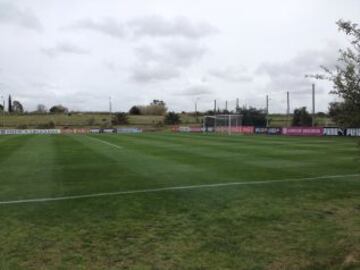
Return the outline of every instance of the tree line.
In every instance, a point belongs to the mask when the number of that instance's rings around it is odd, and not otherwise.
[[[12,99],[11,95],[9,95],[8,100],[8,110],[6,110],[10,113],[23,113],[24,111],[23,105],[17,100],[12,101]],[[5,104],[0,104],[0,111],[4,112],[5,110],[6,112]]]
[[[20,101],[16,100],[12,100],[12,96],[10,94],[8,97],[7,105],[7,109],[5,105],[6,104],[0,104],[0,112],[7,112],[10,114],[14,113],[15,114],[20,114],[25,112],[24,107]],[[37,109],[31,112],[34,113],[67,113],[69,112],[68,108],[62,105],[55,105],[49,108],[48,110],[46,106],[42,104],[38,104],[36,108]]]

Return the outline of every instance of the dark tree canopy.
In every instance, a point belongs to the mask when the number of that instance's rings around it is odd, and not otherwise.
[[[311,126],[312,124],[312,119],[311,115],[307,112],[306,107],[302,107],[294,110],[293,118],[292,122],[292,126],[304,126],[302,127]]]
[[[238,108],[238,110],[237,112],[242,115],[242,125],[249,126],[265,127],[266,125],[266,113],[264,110],[258,109],[252,107],[246,108],[248,107],[241,107],[243,108]]]
[[[322,67],[325,73],[312,76],[318,79],[325,79],[330,80],[333,84],[333,89],[330,93],[340,97],[341,101],[336,103],[330,104],[329,113],[335,122],[340,125],[347,126],[360,126],[360,29],[358,25],[349,21],[339,20],[337,23],[339,30],[347,35],[350,41],[350,46],[344,50],[340,50],[339,53],[338,63],[333,67]]]
[[[116,113],[113,117],[112,120],[112,124],[115,125],[125,125],[129,123],[127,114],[123,112],[118,112],[120,113]]]
[[[165,124],[172,125],[180,124],[181,122],[179,114],[178,114],[174,112],[168,112],[165,117],[165,121],[164,119]]]
[[[134,115],[141,115],[141,111],[139,107],[137,106],[132,106],[129,111],[129,114]]]
[[[24,111],[23,105],[18,101],[16,100],[14,100],[12,106],[12,112],[19,113],[23,113]]]
[[[61,105],[56,105],[52,107],[51,107],[49,111],[51,112],[49,113],[66,113],[68,112],[68,108],[65,107]]]

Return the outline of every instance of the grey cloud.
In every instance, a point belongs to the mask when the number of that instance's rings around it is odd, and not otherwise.
[[[112,71],[114,71],[118,70],[118,67],[115,62],[111,61],[104,61],[104,66],[108,69]]]
[[[226,67],[228,68],[218,69],[211,69],[209,70],[209,74],[214,77],[227,81],[234,82],[250,82],[254,79],[252,77],[246,74],[247,73],[245,69],[244,68],[238,69],[231,67]]]
[[[40,21],[32,11],[33,10],[27,9],[29,8],[21,9],[19,8],[12,3],[8,2],[0,2],[0,23],[11,24],[16,25],[33,30],[37,31],[41,31],[42,29],[42,25]]]
[[[87,50],[79,47],[73,44],[67,43],[58,43],[55,47],[47,48],[43,48],[42,47],[41,52],[50,57],[54,57],[58,56],[62,54],[72,54],[83,55],[91,53]]]
[[[163,17],[153,15],[155,16],[147,16],[134,19],[124,23],[119,22],[112,18],[105,18],[99,21],[95,21],[89,18],[87,19],[81,20],[70,26],[66,27],[68,29],[86,29],[95,31],[115,37],[122,38],[126,36],[127,32],[131,33],[133,36],[138,38],[147,36],[156,37],[183,37],[189,39],[197,39],[214,34],[218,32],[216,28],[209,24],[204,22],[195,23],[184,17],[176,17],[173,19],[167,19]]]
[[[136,49],[135,54],[137,58],[137,64],[132,70],[132,79],[136,81],[141,82],[156,80],[168,80],[174,78],[179,77],[183,68],[191,66],[195,60],[199,60],[203,56],[206,51],[206,49],[194,42],[183,42],[170,42],[163,44],[158,49],[148,46],[143,46]]]
[[[312,80],[304,77],[307,74],[313,74],[321,72],[320,66],[322,65],[331,67],[335,65],[337,57],[338,49],[334,46],[329,45],[322,50],[310,50],[301,52],[295,57],[287,62],[279,63],[262,63],[256,71],[258,75],[267,75],[270,80],[268,87],[273,91],[293,90],[298,92],[307,91]]]
[[[99,21],[95,21],[91,19],[85,19],[77,22],[71,26],[70,26],[66,28],[77,29],[85,29],[94,31],[98,32],[118,38],[120,38],[124,37],[125,31],[123,24],[122,24],[111,18],[104,18],[103,20]]]
[[[209,89],[209,87],[205,85],[194,85],[187,88],[178,94],[178,95],[189,96],[198,96],[209,95],[213,93],[213,91]]]
[[[141,83],[163,80],[167,80],[181,76],[180,75],[180,73],[178,69],[173,67],[174,66],[169,66],[165,64],[151,63],[146,63],[148,64],[141,65],[139,64],[133,67],[131,71],[132,72],[131,77],[132,80]]]
[[[187,18],[182,16],[176,17],[173,19],[167,19],[163,17],[153,15],[155,16],[147,16],[140,18],[135,19],[129,22],[128,26],[132,29],[134,36],[141,37],[141,36],[164,37],[179,36],[191,39],[195,39],[204,37],[219,32],[216,28],[209,24],[204,22],[195,23],[191,21]]]
[[[136,54],[139,59],[143,62],[154,62],[165,63],[177,66],[186,67],[192,64],[195,60],[199,60],[205,53],[206,49],[197,43],[193,42],[177,41],[165,43],[156,50],[152,47],[146,46],[140,47],[136,49]]]
[[[323,50],[310,50],[301,52],[295,57],[288,62],[280,63],[264,63],[258,68],[257,73],[260,74],[266,74],[272,77],[276,77],[283,76],[284,74],[292,76],[301,76],[303,77],[307,74],[313,72],[320,72],[320,65],[328,66],[332,66],[335,64],[337,57],[338,49],[333,47],[329,46]]]

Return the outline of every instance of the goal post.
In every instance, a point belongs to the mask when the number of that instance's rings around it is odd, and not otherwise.
[[[217,132],[230,135],[234,132],[238,132],[238,130],[242,125],[242,115],[238,114],[219,114],[215,115],[205,115],[204,117],[203,124],[203,128],[204,132]]]

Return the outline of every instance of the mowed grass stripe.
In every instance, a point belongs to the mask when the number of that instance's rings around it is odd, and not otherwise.
[[[223,181],[237,181],[252,171],[256,171],[256,166],[250,165],[245,167],[233,165],[238,162],[243,162],[248,159],[247,155],[240,152],[232,153],[217,149],[213,149],[210,147],[204,147],[200,149],[195,145],[191,144],[190,142],[177,144],[175,145],[166,141],[160,140],[148,139],[148,136],[130,136],[124,135],[117,136],[109,135],[105,135],[102,139],[106,140],[115,144],[120,144],[130,151],[137,152],[139,157],[147,157],[163,164],[162,170],[167,173],[169,177],[175,178],[179,178],[186,182],[193,181],[200,184],[204,181],[211,181],[215,182],[220,179]],[[267,172],[261,176],[258,170],[259,179],[269,173]],[[224,161],[219,166],[219,157]],[[178,168],[186,168],[185,172],[182,170],[179,172]],[[158,174],[163,174],[160,170]],[[229,161],[225,163],[225,159]]]
[[[129,189],[143,187],[160,187],[178,183],[182,181],[191,182],[193,178],[197,177],[203,181],[212,177],[205,171],[206,174],[198,174],[200,168],[194,168],[171,161],[164,161],[158,157],[150,155],[146,152],[142,152],[134,151],[125,146],[123,150],[117,149],[92,140],[91,138],[82,136],[68,136],[66,139],[74,142],[68,146],[75,149],[69,164],[65,164],[68,167],[77,162],[78,170],[83,170],[82,174],[77,175],[78,179],[76,179],[76,173],[70,173],[74,170],[70,168],[64,170],[65,174],[62,176],[66,179],[71,179],[71,182],[85,183],[83,189],[95,191],[108,191],[122,189]],[[113,143],[114,136],[100,136],[101,140]],[[81,189],[80,184],[75,187]],[[86,164],[91,164],[88,169]],[[71,146],[72,144],[76,144],[75,147]]]
[[[344,146],[353,147],[357,142],[356,138],[339,138],[333,137],[330,139],[326,137],[300,137],[288,136],[290,137],[271,135],[273,136],[259,135],[240,135],[236,134],[231,136],[224,135],[210,134],[186,134],[172,133],[172,136],[166,136],[159,134],[156,136],[162,136],[166,140],[176,140],[183,139],[196,140],[200,143],[205,140],[210,144],[214,143],[215,145],[220,144],[218,145],[236,142],[248,143],[247,146],[250,147],[256,146],[269,147],[279,146],[281,147],[302,148],[306,147],[312,149],[328,147],[329,150],[335,149]],[[349,143],[338,143],[346,141]]]
[[[8,136],[0,137],[0,138],[4,138],[0,142],[0,164],[12,156],[13,152],[14,153],[26,144],[28,140],[29,140],[33,137],[31,136],[25,136],[27,137],[20,136],[14,135],[16,136]]]
[[[73,194],[87,192],[99,192],[117,190],[120,188],[133,188],[137,186],[135,181],[136,177],[141,184],[144,180],[141,174],[134,173],[132,166],[136,166],[136,164],[131,165],[127,159],[128,155],[120,151],[119,149],[105,143],[102,143],[90,137],[81,135],[68,135],[59,137],[56,147],[57,157],[57,163],[62,167],[61,174],[58,175],[58,181],[63,183],[64,189],[63,195]]]
[[[326,155],[343,153],[350,154],[357,153],[358,149],[357,144],[357,140],[353,138],[342,138],[341,142],[345,140],[351,142],[346,145],[339,145],[336,143],[329,145],[321,145],[321,147],[315,148],[310,145],[305,145],[297,143],[300,138],[288,137],[282,137],[282,141],[286,139],[287,143],[282,145],[262,145],[264,140],[276,140],[280,136],[241,136],[235,135],[236,139],[233,144],[233,140],[223,140],[221,136],[213,135],[212,139],[215,137],[223,143],[216,142],[212,146],[213,142],[208,142],[210,136],[201,134],[197,134],[193,137],[190,135],[182,135],[175,134],[162,138],[165,135],[159,135],[162,140],[172,140],[177,143],[182,140],[179,138],[185,138],[185,142],[189,141],[197,146],[210,145],[211,147],[225,149],[228,151],[242,150],[242,152],[248,152],[252,150],[257,153],[262,150],[262,156],[279,157],[285,154],[288,158],[296,155],[296,158],[303,157],[303,159],[310,158],[315,154],[326,153]],[[304,138],[306,141],[315,143],[321,139],[326,139],[324,138]],[[247,140],[251,137],[251,141]],[[304,152],[304,156],[300,155]]]
[[[169,151],[177,151],[177,150],[186,152],[198,150],[198,154],[202,156],[208,154],[208,157],[212,157],[218,155],[218,157],[225,158],[220,152],[224,152],[230,159],[232,154],[236,153],[236,155],[242,155],[242,153],[249,153],[249,151],[242,151],[246,150],[247,144],[240,142],[238,144],[222,143],[218,145],[214,146],[209,143],[208,145],[205,137],[201,142],[185,140],[187,141],[180,141],[182,140],[175,141],[176,139],[169,140],[168,138],[164,141],[162,137],[157,138],[152,135],[151,136],[141,137],[133,137],[129,136],[125,138],[129,140],[133,139],[136,144],[148,144],[146,141],[153,140],[151,144],[156,146],[156,147],[169,149]],[[267,156],[272,157],[275,155],[280,156],[274,151],[269,151],[270,146],[264,147],[258,146],[254,145],[256,146],[252,146],[253,150],[257,152],[257,153],[262,152],[261,155],[265,157]],[[209,149],[209,147],[213,148],[217,148],[216,151],[203,151],[202,152],[203,148]],[[312,156],[312,151],[308,150],[308,156]],[[191,143],[191,148],[187,147]],[[294,151],[297,156],[296,159],[299,155]],[[290,153],[284,153],[288,156]],[[167,144],[162,143],[165,141]],[[284,148],[284,150],[289,148]]]
[[[276,184],[281,183],[304,182],[320,180],[324,180],[343,179],[347,180],[360,177],[360,174],[354,174],[352,175],[335,175],[323,176],[304,178],[282,179],[269,180],[259,181],[247,181],[224,183],[207,184],[199,185],[183,186],[179,186],[159,188],[148,189],[132,190],[128,190],[115,192],[103,193],[87,194],[59,197],[37,198],[20,200],[4,201],[0,201],[0,205],[24,204],[29,203],[49,202],[56,201],[76,200],[80,199],[113,196],[128,195],[132,194],[147,193],[152,193],[168,191],[176,191],[198,189],[214,188],[234,186],[247,185],[255,185]]]
[[[303,168],[300,176],[305,177],[337,172],[339,165],[339,160],[329,159],[329,155],[328,148],[324,146],[320,151],[316,149],[310,152],[298,152],[287,146],[281,148],[276,145],[276,149],[255,144],[248,149],[248,143],[240,142],[232,143],[228,142],[218,146],[208,146],[206,143],[208,136],[205,135],[200,142],[189,139],[175,141],[172,134],[167,134],[171,139],[163,139],[164,135],[148,135],[140,136],[126,135],[114,136],[108,135],[103,138],[108,139],[115,143],[120,140],[122,145],[127,143],[130,148],[160,156],[165,156],[169,159],[173,159],[178,162],[199,167],[207,167],[215,173],[220,170],[221,175],[235,174],[238,179],[245,175],[255,179],[259,179],[266,178],[267,174],[275,173],[280,177],[292,177],[299,176],[299,168]],[[343,160],[344,168],[343,173],[353,173],[356,160]],[[219,166],[219,158],[224,162]],[[290,141],[294,138],[286,138]],[[336,151],[336,155],[342,154]],[[320,162],[323,166],[318,166]]]
[[[282,143],[278,145],[273,142],[271,145],[270,143],[264,144],[263,142],[264,136],[259,141],[259,137],[253,136],[244,136],[234,135],[235,139],[224,139],[223,136],[196,135],[194,136],[173,134],[164,136],[165,135],[158,134],[156,135],[153,134],[145,136],[144,139],[158,141],[164,141],[178,145],[191,143],[195,146],[202,146],[229,150],[227,151],[246,150],[260,150],[264,152],[264,154],[269,153],[276,153],[276,151],[268,151],[274,149],[274,145],[278,148],[285,149],[289,149],[289,145],[292,149],[296,150],[305,148],[309,151],[316,151],[324,148],[330,145],[324,145],[319,147],[319,149],[312,147],[312,145],[307,145],[299,144],[292,138],[286,138],[286,143]],[[332,150],[333,148],[329,149]]]
[[[58,188],[53,180],[54,166],[56,166],[54,159],[55,151],[54,153],[53,142],[54,136],[24,135],[20,137],[16,137],[12,140],[7,142],[5,146],[0,148],[5,151],[6,159],[2,160],[0,164],[1,170],[1,179],[0,184],[2,188],[0,191],[0,198],[18,196],[19,194],[22,196],[47,195],[57,194]]]
[[[357,143],[357,139],[352,137],[308,137],[290,136],[268,135],[243,135],[235,134],[231,136],[226,135],[210,134],[200,134],[172,133],[172,138],[189,138],[193,140],[203,140],[203,137],[206,136],[208,141],[225,142],[229,142],[240,141],[244,142],[255,143],[259,145],[279,145],[297,147],[295,146],[305,147],[310,147],[321,148],[325,146],[341,147],[342,146],[352,146]]]

